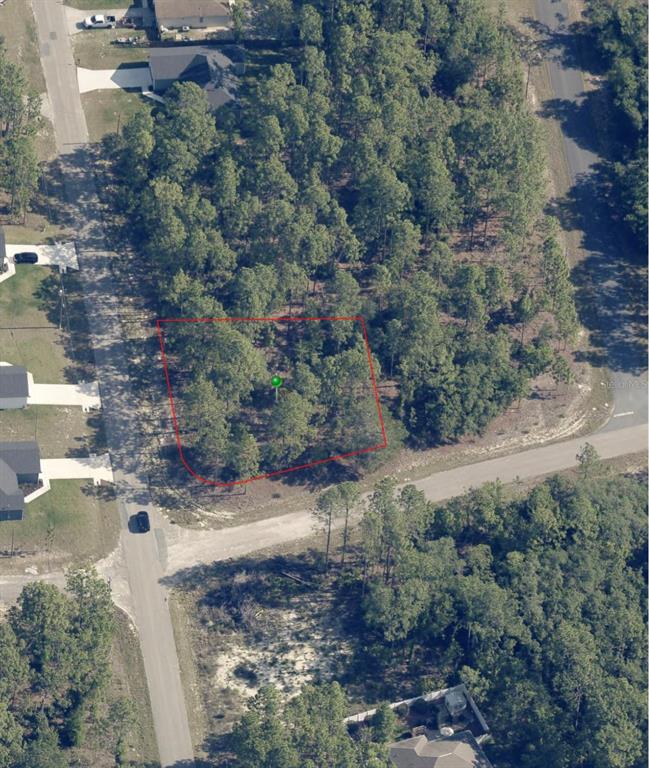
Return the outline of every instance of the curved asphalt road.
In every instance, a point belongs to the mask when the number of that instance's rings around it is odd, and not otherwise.
[[[110,273],[110,254],[106,243],[92,169],[92,160],[87,151],[88,133],[79,93],[76,70],[69,39],[64,7],[59,0],[33,0],[42,65],[52,110],[54,127],[71,223],[76,232],[84,294],[102,399],[103,415],[115,478],[122,529],[120,537],[121,555],[127,569],[134,620],[140,639],[161,766],[194,765],[193,749],[172,626],[167,604],[167,592],[161,581],[165,565],[165,545],[159,512],[152,505],[147,486],[146,474],[139,462],[145,450],[139,435],[137,402],[129,377],[127,352],[124,346],[118,308],[118,294]],[[153,532],[147,535],[136,535],[128,532],[128,519],[139,509],[149,510]]]
[[[591,331],[594,343],[605,350],[610,371],[614,410],[613,416],[601,431],[609,431],[646,423],[648,419],[646,356],[644,341],[646,337],[646,286],[643,278],[636,276],[624,257],[625,244],[610,231],[606,213],[597,199],[596,191],[590,186],[597,164],[603,159],[593,152],[595,129],[587,104],[582,71],[573,66],[573,41],[568,22],[569,10],[565,0],[535,0],[536,13],[548,44],[546,64],[555,98],[549,105],[549,111],[557,114],[562,128],[562,143],[572,183],[573,197],[580,209],[578,213],[581,218],[583,258],[589,260],[588,267],[595,285],[595,292],[592,298],[598,305]],[[627,284],[634,278],[644,284],[635,286]]]

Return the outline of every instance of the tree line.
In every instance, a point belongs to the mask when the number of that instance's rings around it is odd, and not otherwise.
[[[264,75],[244,77],[234,102],[213,116],[198,85],[176,83],[153,115],[138,114],[107,145],[114,162],[115,200],[154,277],[158,300],[166,316],[267,315],[271,313],[362,314],[367,321],[371,344],[394,394],[386,398],[386,408],[419,445],[432,445],[483,431],[494,417],[527,394],[530,380],[546,370],[560,380],[570,378],[562,350],[574,337],[577,325],[568,267],[556,237],[556,224],[542,215],[544,166],[538,125],[526,107],[517,51],[503,19],[488,12],[482,0],[352,3],[273,1],[255,20],[285,42],[284,59]],[[304,356],[313,373],[319,350],[307,343]]]
[[[389,477],[379,482],[363,508],[356,486],[321,496],[318,515],[330,509],[334,518],[346,514],[345,507],[364,514],[352,547],[340,546],[340,559],[325,558],[327,587],[334,590],[335,613],[343,616],[344,638],[355,646],[354,657],[340,673],[346,688],[364,702],[394,701],[458,682],[468,685],[494,736],[485,751],[499,768],[574,768],[577,764],[597,768],[641,768],[647,763],[646,650],[647,501],[644,478],[609,475],[590,446],[581,451],[579,473],[573,478],[554,476],[528,490],[513,493],[494,482],[442,505],[432,504],[413,485],[400,488]],[[366,765],[384,766],[385,752],[381,745],[393,738],[384,713],[360,745],[350,740],[340,722],[352,709],[336,686],[321,684],[306,688],[298,698],[282,704],[273,691],[261,690],[235,730],[232,745],[236,767],[289,768],[318,754],[314,766],[334,768],[357,764],[356,751],[369,750]],[[273,752],[276,737],[287,751]],[[327,744],[315,749],[315,738]],[[262,732],[274,734],[264,743]]]
[[[635,239],[642,251],[646,252],[648,243],[647,234],[647,73],[648,67],[646,37],[647,17],[647,4],[640,2],[619,2],[615,0],[589,0],[586,11],[589,36],[604,65],[613,108],[609,117],[612,123],[613,159],[608,165],[613,201],[611,208],[614,218],[622,223]]]
[[[110,678],[110,654],[114,630],[113,611],[109,588],[92,568],[80,568],[68,574],[65,594],[53,585],[35,581],[24,587],[15,606],[11,607],[0,625],[0,768],[68,768],[71,764],[82,766],[94,764],[94,757],[88,763],[80,748],[87,746],[96,757],[102,753],[116,765],[125,765],[128,735],[133,715],[130,701],[106,694]]]
[[[369,361],[360,321],[334,321],[281,322],[223,322],[164,324],[165,346],[171,361],[169,372],[184,450],[193,468],[212,477],[217,474],[224,480],[245,479],[259,474],[368,448],[382,443],[381,427],[370,376]],[[267,278],[262,285],[271,289],[278,280],[273,271],[267,267]],[[281,373],[282,383],[277,392],[270,386],[273,375]],[[380,370],[378,361],[374,361],[375,372]]]
[[[9,197],[8,207],[11,214],[24,216],[38,183],[39,175],[38,159],[35,147],[35,138],[40,126],[40,97],[29,85],[24,71],[21,66],[10,61],[4,44],[4,40],[0,35],[0,189]]]

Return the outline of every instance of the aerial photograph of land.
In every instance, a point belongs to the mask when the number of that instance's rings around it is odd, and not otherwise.
[[[645,768],[648,763],[648,188],[648,10],[643,0],[0,0],[0,768]]]

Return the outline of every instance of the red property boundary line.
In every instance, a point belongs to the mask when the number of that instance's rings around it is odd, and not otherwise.
[[[220,487],[229,487],[246,484],[254,481],[313,467],[325,463],[387,448],[387,437],[371,355],[371,351],[365,322],[363,316],[337,317],[294,317],[280,316],[278,317],[234,317],[212,318],[165,318],[156,320],[156,328],[159,340],[165,378],[170,405],[175,436],[179,456],[184,467],[194,478],[205,484]],[[185,458],[183,451],[164,343],[163,324],[172,323],[254,322],[297,322],[301,321],[360,321],[368,360],[372,387],[383,439],[380,444],[318,460],[293,467],[272,471],[241,480],[226,482],[220,482],[208,479],[195,472]]]

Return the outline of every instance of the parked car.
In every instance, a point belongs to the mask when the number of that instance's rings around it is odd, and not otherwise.
[[[135,523],[138,531],[142,533],[147,533],[150,529],[150,521],[148,513],[144,510],[140,510],[135,516]]]
[[[115,28],[117,24],[117,20],[116,17],[111,15],[96,14],[85,18],[83,24],[85,29],[104,29]]]
[[[19,252],[14,255],[14,264],[36,264],[38,261],[38,257],[37,253],[33,252]]]

